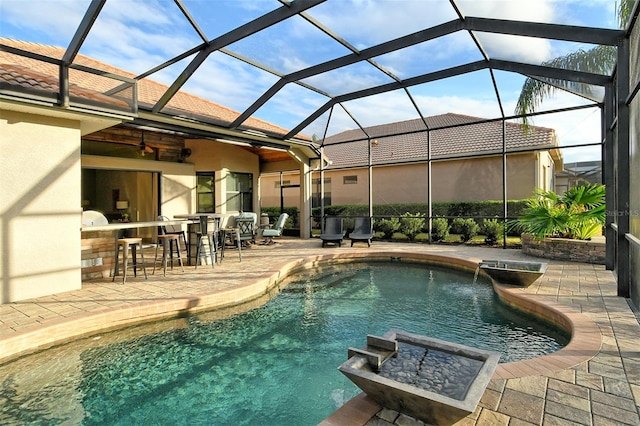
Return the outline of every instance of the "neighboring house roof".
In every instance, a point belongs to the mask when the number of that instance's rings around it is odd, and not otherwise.
[[[431,147],[431,160],[487,154],[502,154],[502,121],[486,121],[482,118],[450,113],[425,118],[429,129],[434,129],[429,132],[429,143]],[[399,162],[422,161],[428,159],[427,133],[425,123],[420,119],[404,121],[369,127],[364,129],[372,141],[372,164],[387,164]],[[325,155],[332,163],[328,168],[364,166],[368,164],[368,153],[366,136],[361,129],[343,132],[324,139]],[[537,126],[531,126],[528,132],[524,132],[521,124],[506,122],[506,152],[514,152],[533,149],[552,149],[558,146],[555,130]],[[556,152],[553,157],[560,158],[560,153]],[[357,142],[340,143],[355,140]]]
[[[57,65],[0,50],[0,89],[6,89],[13,85],[20,86],[22,90],[32,90],[50,93],[58,93],[59,69]],[[173,115],[192,117],[201,117],[212,124],[228,127],[240,114],[239,112],[180,90],[171,100],[163,110]],[[122,82],[74,69],[69,70],[70,94],[95,101],[99,98],[109,104],[118,99],[105,94]],[[58,60],[62,59],[65,52],[63,48],[5,38],[0,38],[0,44]],[[145,78],[137,81],[138,101],[140,107],[151,108],[167,90],[168,86],[149,79]],[[135,75],[129,72],[80,54],[73,60],[75,64],[133,79]],[[289,130],[250,116],[242,125],[241,128],[256,130],[272,135],[285,136]],[[15,72],[24,72],[23,77],[18,76]],[[297,135],[301,139],[309,139],[308,137]]]

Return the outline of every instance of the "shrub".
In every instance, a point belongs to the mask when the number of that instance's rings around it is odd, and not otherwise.
[[[495,245],[502,234],[502,226],[497,219],[485,219],[482,224],[481,229],[481,233],[485,235],[485,243],[491,245]]]
[[[466,242],[470,240],[478,234],[479,228],[478,224],[471,217],[467,219],[462,219],[461,226],[461,238],[460,236],[462,242]]]
[[[400,231],[406,235],[410,240],[414,240],[415,235],[419,232],[424,228],[425,222],[424,215],[419,213],[414,214],[409,212],[405,212],[400,219]]]
[[[600,184],[589,184],[568,189],[561,197],[552,191],[535,190],[534,197],[527,201],[527,207],[522,217],[508,223],[509,229],[516,229],[531,234],[537,239],[542,239],[546,237],[554,237],[578,239],[584,240],[600,233],[606,217],[605,202],[605,186]]]
[[[449,231],[450,227],[446,218],[436,218],[432,220],[432,230],[431,237],[433,242],[441,241],[445,239],[449,235]]]
[[[459,217],[454,219],[453,220],[450,227],[450,232],[453,234],[462,234],[465,221],[465,219]]]
[[[375,222],[377,230],[383,232],[386,239],[388,239],[392,237],[394,233],[400,229],[400,222],[398,218],[395,217],[387,219],[380,219]]]

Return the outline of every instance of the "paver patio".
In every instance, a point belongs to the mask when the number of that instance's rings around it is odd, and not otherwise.
[[[617,297],[614,275],[599,265],[549,261],[548,272],[531,287],[519,291],[524,298],[542,300],[569,313],[575,326],[584,328],[586,342],[576,342],[587,346],[596,344],[594,356],[587,359],[567,353],[538,362],[543,374],[531,374],[530,365],[505,367],[490,383],[475,413],[457,423],[461,425],[574,425],[640,425],[640,325],[626,299]],[[349,246],[320,248],[321,241],[283,238],[274,246],[255,245],[243,252],[242,263],[234,251],[228,251],[223,263],[214,267],[185,267],[185,274],[176,268],[165,276],[129,277],[125,285],[106,279],[84,283],[81,290],[15,303],[0,305],[0,362],[35,349],[101,330],[195,310],[226,306],[255,294],[257,288],[268,287],[302,259],[312,259],[320,255],[337,256],[379,252],[430,253],[477,261],[487,259],[534,260],[518,251],[477,247],[374,242],[371,248]],[[405,425],[422,423],[390,410],[382,409],[364,394],[349,402],[323,422],[327,425]]]

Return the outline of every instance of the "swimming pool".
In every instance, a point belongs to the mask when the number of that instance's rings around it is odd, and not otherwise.
[[[380,335],[393,328],[501,352],[504,362],[533,357],[560,349],[570,337],[560,330],[499,302],[488,281],[481,278],[474,285],[472,273],[448,270],[434,266],[391,263],[365,264],[357,263],[315,270],[313,275],[293,279],[278,296],[259,308],[225,319],[210,320],[204,315],[128,329],[83,340],[18,360],[1,367],[0,422],[4,424],[143,424],[316,424],[360,391],[336,369],[344,361],[348,346],[362,346],[365,334]]]

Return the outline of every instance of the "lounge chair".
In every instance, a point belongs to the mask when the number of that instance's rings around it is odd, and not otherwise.
[[[354,229],[349,235],[351,242],[351,247],[357,241],[366,241],[369,248],[373,237],[373,226],[372,222],[371,217],[356,217]]]
[[[320,237],[322,241],[322,248],[328,243],[335,243],[340,247],[345,234],[343,227],[343,218],[333,216],[325,218],[324,229]]]
[[[287,213],[282,213],[279,217],[275,224],[274,228],[267,228],[262,231],[262,235],[264,238],[262,244],[268,245],[273,244],[276,242],[272,239],[275,237],[280,237],[282,233],[285,223],[289,216]]]

